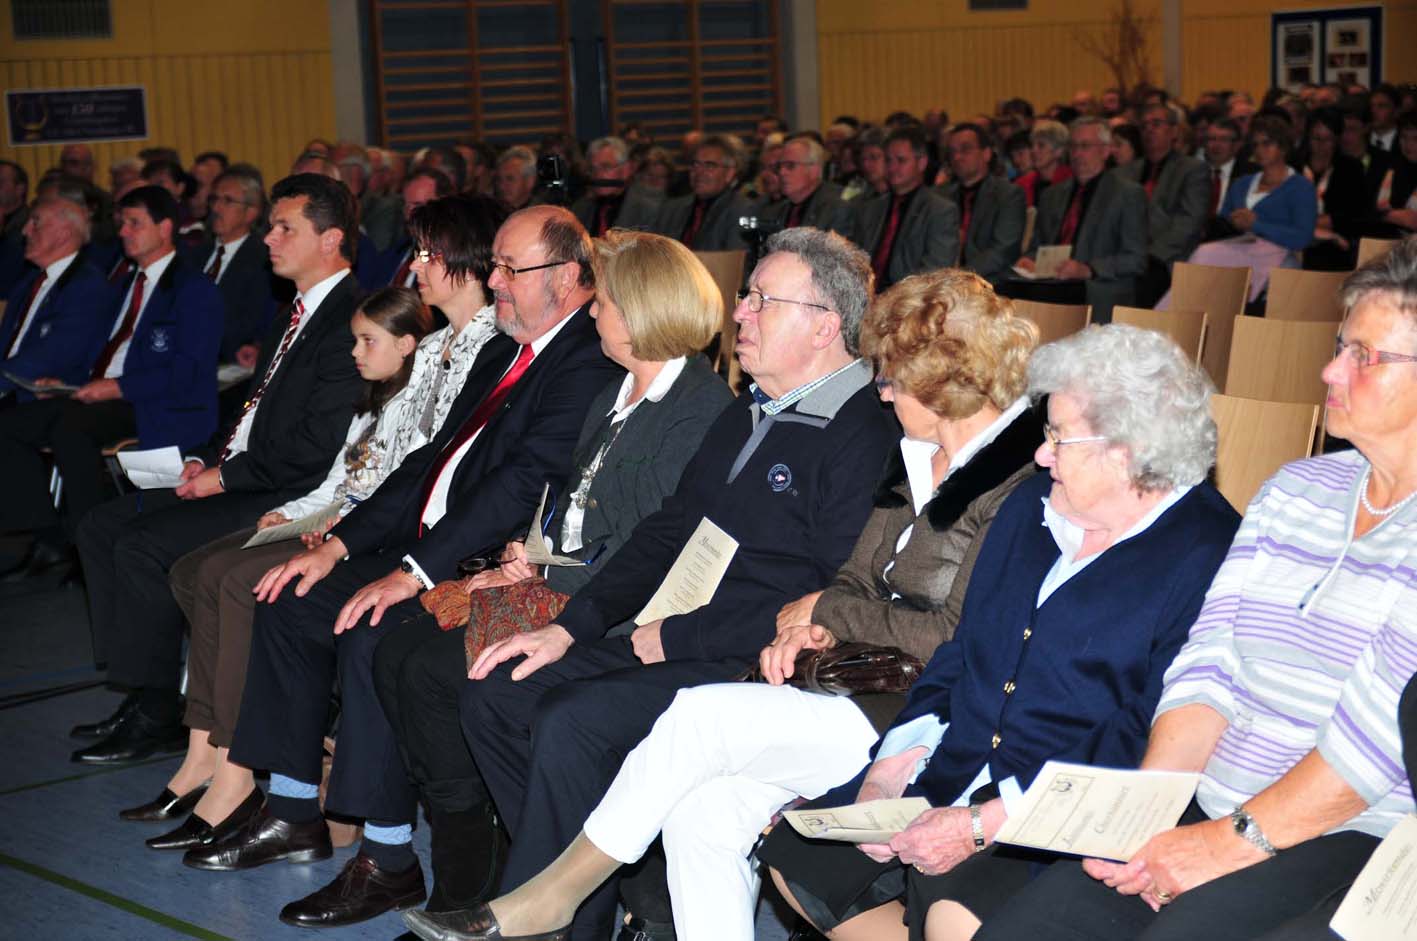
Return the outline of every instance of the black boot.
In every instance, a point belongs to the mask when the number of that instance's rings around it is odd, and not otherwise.
[[[474,908],[476,903],[490,900],[495,895],[507,854],[509,840],[492,806],[489,802],[465,811],[446,811],[430,808],[431,838],[431,862],[434,884],[426,906],[429,911],[440,912]]]

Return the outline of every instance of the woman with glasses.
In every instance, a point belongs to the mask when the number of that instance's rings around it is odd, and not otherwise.
[[[1201,772],[1196,798],[1177,826],[1152,838],[1125,864],[1089,860],[1056,866],[989,920],[978,939],[1047,937],[1299,941],[1337,937],[1327,928],[1337,906],[1382,837],[1415,809],[1397,722],[1403,689],[1417,670],[1417,265],[1417,241],[1410,239],[1349,277],[1340,293],[1346,311],[1338,353],[1322,373],[1328,385],[1327,431],[1353,442],[1354,449],[1296,462],[1281,469],[1256,495],[1185,644],[1167,674],[1142,768]]]
[[[1205,478],[1215,455],[1216,429],[1208,411],[1212,384],[1169,339],[1153,332],[1115,325],[1095,327],[1038,349],[1028,367],[1029,393],[1048,397],[1046,436],[1035,457],[1046,471],[1021,484],[1002,505],[974,563],[954,640],[938,649],[864,770],[807,807],[826,807],[905,796],[926,798],[932,806],[887,843],[856,846],[806,839],[780,823],[757,853],[792,906],[834,939],[965,939],[1012,894],[1057,858],[993,843],[1012,803],[1049,759],[1131,767],[1140,759],[1165,670],[1183,643],[1239,520]]]
[[[800,795],[815,797],[859,768],[874,740],[905,700],[901,695],[825,696],[788,686],[798,653],[857,642],[898,647],[923,661],[953,636],[971,567],[997,510],[1014,488],[1034,473],[1032,456],[1041,438],[1038,417],[1024,396],[1027,360],[1037,341],[1037,330],[975,273],[949,269],[908,277],[875,301],[861,326],[861,352],[876,362],[881,399],[892,404],[905,434],[877,488],[873,511],[849,559],[828,586],[784,606],[777,616],[777,638],[759,657],[765,683],[709,685],[681,691],[646,739],[629,754],[611,787],[565,856],[531,882],[490,906],[513,936],[563,926],[581,901],[620,866],[638,861],[661,831],[667,859],[675,935],[682,941],[751,941],[759,881],[749,851],[775,812]],[[751,290],[741,299],[752,311],[776,300]],[[667,935],[671,928],[649,924],[640,929]],[[538,918],[531,924],[517,914],[529,910]]]
[[[457,698],[474,660],[490,643],[552,623],[571,595],[591,579],[627,540],[638,522],[655,511],[676,486],[686,464],[732,395],[701,353],[722,324],[723,298],[707,269],[685,246],[659,235],[614,229],[592,243],[596,296],[591,310],[605,355],[627,370],[593,401],[572,458],[573,469],[562,491],[547,494],[539,541],[566,564],[538,566],[522,539],[508,543],[486,570],[435,587],[421,598],[429,613],[390,629],[375,653],[374,676],[380,701],[400,743],[411,778],[419,788],[432,823],[432,863],[435,883],[428,905],[436,910],[468,907],[494,889],[503,846],[485,787],[462,737]]]

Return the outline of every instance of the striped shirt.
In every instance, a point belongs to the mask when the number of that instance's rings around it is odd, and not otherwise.
[[[827,384],[841,374],[856,367],[862,360],[858,358],[837,370],[797,387],[777,399],[772,399],[754,383],[750,384],[750,393],[763,412],[770,416],[775,416],[809,395],[818,388]]]
[[[1223,816],[1278,780],[1313,748],[1370,807],[1334,830],[1355,830],[1382,837],[1415,807],[1404,768],[1397,720],[1398,698],[1417,667],[1417,502],[1408,505],[1354,542],[1351,538],[1367,461],[1354,450],[1288,464],[1263,486],[1248,510],[1186,643],[1168,671],[1157,715],[1193,703],[1207,704],[1230,722],[1205,767],[1196,798],[1211,817]]]

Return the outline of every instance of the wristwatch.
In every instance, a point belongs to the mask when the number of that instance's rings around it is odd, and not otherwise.
[[[420,589],[426,589],[427,587],[424,582],[408,559],[404,559],[400,561],[399,570],[403,573],[411,577],[417,584]]]
[[[1237,807],[1229,816],[1235,833],[1268,855],[1273,856],[1277,854],[1277,850],[1268,840],[1253,817],[1241,807]]]
[[[971,827],[975,853],[982,852],[986,847],[984,828],[981,805],[971,804],[969,808],[971,819]]]

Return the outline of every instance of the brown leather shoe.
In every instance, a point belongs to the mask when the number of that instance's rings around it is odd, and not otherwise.
[[[272,816],[267,806],[263,808],[246,823],[226,838],[206,846],[190,848],[183,857],[183,863],[193,868],[214,871],[235,871],[253,868],[282,859],[295,863],[305,863],[330,858],[333,853],[327,826],[323,818],[307,823],[291,823]]]
[[[168,788],[164,788],[160,795],[154,800],[136,807],[120,810],[119,815],[121,819],[131,821],[154,822],[174,819],[190,812],[206,792],[208,785],[202,784],[180,797]]]
[[[417,862],[402,872],[392,872],[380,869],[372,857],[361,853],[351,858],[332,882],[302,899],[289,903],[281,910],[279,917],[282,922],[296,926],[317,928],[350,925],[376,917],[390,910],[404,910],[420,904],[427,897],[421,868]]]
[[[423,941],[569,941],[570,926],[531,935],[512,936],[504,935],[490,907],[483,902],[472,909],[447,912],[407,911],[402,916],[406,925]]]

